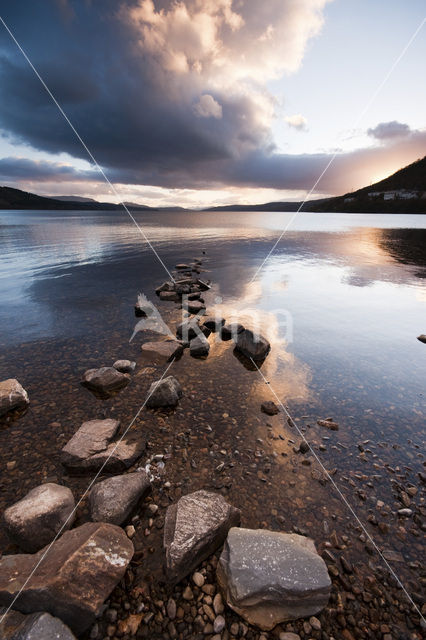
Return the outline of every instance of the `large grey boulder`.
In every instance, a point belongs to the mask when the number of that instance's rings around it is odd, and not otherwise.
[[[5,529],[10,539],[27,552],[32,553],[37,551],[51,542],[60,531],[69,529],[73,524],[75,517],[74,511],[75,501],[70,488],[53,483],[46,483],[34,488],[22,499],[4,511],[3,518]]]
[[[202,334],[191,340],[190,345],[190,355],[194,357],[203,357],[209,355],[210,345],[206,337]]]
[[[122,529],[114,525],[103,523],[87,523],[77,528],[67,532],[51,545],[49,550],[45,548],[35,554],[7,555],[0,558],[0,605],[7,607],[13,603],[14,608],[23,613],[31,613],[45,611],[58,617],[78,635],[87,629],[101,612],[103,603],[117,584],[121,580],[134,553],[133,544]]]
[[[146,443],[139,435],[131,431],[122,439],[117,442],[113,441],[119,427],[119,421],[112,419],[104,419],[84,422],[78,430],[61,451],[61,463],[70,471],[76,473],[84,473],[98,470],[102,467],[105,472],[120,472],[130,467],[143,453]]]
[[[25,615],[13,610],[0,609],[0,638],[3,640],[77,640],[69,628],[58,618],[53,617],[48,613],[43,612]]]
[[[262,336],[244,328],[242,332],[238,333],[234,339],[236,347],[243,355],[256,361],[264,361],[270,350],[270,343]]]
[[[13,410],[24,410],[29,404],[29,399],[26,391],[16,379],[7,379],[3,381],[0,381],[0,416],[1,416]]]
[[[108,395],[126,386],[130,382],[130,377],[127,373],[122,373],[113,367],[102,367],[98,369],[89,369],[84,374],[82,384],[91,390],[101,394]]]
[[[142,344],[141,349],[143,354],[151,356],[155,359],[163,360],[168,362],[181,356],[184,349],[182,343],[175,340],[163,340],[161,341],[149,342]]]
[[[280,622],[314,615],[326,606],[329,598],[331,583],[324,560],[319,556],[311,539],[300,535],[269,531],[234,528],[229,531],[217,568],[217,576],[220,587],[229,606],[250,623],[264,630],[270,630]]]
[[[144,471],[140,471],[124,475],[120,475],[109,478],[98,483],[91,489],[89,496],[89,505],[91,520],[99,522],[107,522],[112,524],[121,525],[128,517],[138,502],[149,490],[151,485],[147,475]]]
[[[152,383],[149,390],[146,405],[149,408],[156,408],[172,406],[176,406],[182,394],[182,390],[179,382],[173,376],[169,376],[158,381]]]
[[[226,502],[221,494],[201,490],[182,497],[174,504],[168,507],[166,514],[164,530],[164,545],[166,556],[166,570],[168,578],[173,582],[177,582],[193,571],[199,564],[223,544],[229,529],[238,525],[240,521],[240,510],[235,508]]]

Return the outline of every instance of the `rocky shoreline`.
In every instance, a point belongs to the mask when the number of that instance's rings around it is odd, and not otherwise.
[[[130,469],[130,473],[101,480],[91,491],[88,502],[90,517],[102,527],[124,525],[125,533],[119,548],[132,544],[132,552],[117,563],[128,570],[114,577],[113,582],[118,585],[108,598],[114,584],[96,597],[98,619],[87,632],[66,617],[81,638],[212,638],[224,640],[241,637],[252,639],[277,638],[281,640],[347,638],[420,638],[422,634],[418,616],[392,577],[378,570],[360,588],[357,568],[346,558],[345,550],[351,546],[349,539],[333,537],[319,547],[318,559],[328,567],[327,579],[332,581],[330,600],[326,585],[323,598],[312,613],[301,609],[289,616],[295,621],[283,622],[279,618],[270,628],[250,611],[260,607],[259,590],[237,597],[235,587],[229,592],[225,578],[223,552],[217,550],[224,542],[229,555],[229,538],[237,517],[229,520],[229,527],[207,544],[208,526],[200,540],[207,542],[205,552],[196,555],[190,547],[181,570],[170,567],[170,541],[176,531],[176,512],[182,499],[195,493],[179,490],[179,482],[174,482],[173,498],[169,481],[164,481],[163,472],[171,453],[170,444],[165,445],[164,452],[148,457],[144,467],[138,466],[149,444],[140,434],[118,441],[119,421],[105,417],[91,425],[84,423],[62,450],[61,461],[67,471],[78,474],[97,471],[116,473]],[[166,283],[156,290],[163,301],[182,302],[182,295],[189,319],[177,328],[177,338],[142,344],[142,351],[166,362],[180,358],[187,347],[192,357],[206,359],[210,350],[209,335],[216,332],[223,341],[231,339],[242,357],[262,364],[271,347],[265,339],[239,325],[227,325],[224,318],[209,317],[201,294],[209,290],[210,284],[198,278],[203,262],[197,259],[192,265],[178,265],[178,283]],[[89,370],[84,374],[84,385],[100,399],[112,397],[130,384],[135,371],[134,362],[122,361],[112,366]],[[177,408],[184,392],[177,379],[170,377],[152,382],[148,394],[147,410],[157,412],[165,433],[172,406]],[[214,468],[212,507],[206,511],[218,515],[217,499],[228,494],[232,483],[233,463],[228,460],[228,449],[223,456],[219,445],[210,451],[225,459]],[[13,529],[14,520],[25,520],[31,510],[18,502],[5,517],[9,535],[22,549],[37,552],[28,533]],[[397,516],[402,520],[419,518],[413,524],[423,530],[422,507],[412,504],[419,487],[409,485],[400,489],[401,506]],[[55,523],[66,521],[75,499],[56,495],[50,498],[48,517],[53,513]],[[304,440],[292,444],[292,453],[303,456],[301,464],[308,467],[314,463]],[[14,390],[12,410],[26,410],[29,396],[12,382]],[[261,408],[264,414],[282,419],[278,407],[265,398]],[[318,426],[334,432],[340,427],[331,418],[318,420]],[[157,566],[149,583],[141,574],[154,557]],[[254,563],[256,588],[261,584],[259,566],[266,567],[264,554],[260,563]],[[88,526],[100,526],[78,523],[77,527],[62,535],[58,542]],[[46,504],[46,499],[29,494],[22,502]],[[239,531],[259,531],[261,536],[269,534],[265,525],[248,529],[244,525]],[[268,462],[258,480],[268,489]],[[293,601],[286,586],[278,599],[280,603]],[[142,304],[135,305],[136,317],[148,318]],[[29,627],[42,623],[34,619],[18,622],[11,623]],[[22,554],[17,566],[32,567],[30,560]],[[47,543],[42,533],[37,530],[38,549]],[[5,606],[9,601],[0,584],[0,603]],[[29,604],[22,605],[27,614],[35,610],[31,595]],[[268,553],[266,558],[285,557],[285,552]],[[304,531],[270,534],[300,536]],[[104,557],[112,552],[97,543]],[[203,520],[199,513],[189,531]],[[2,561],[9,568],[11,556],[4,555]],[[242,563],[245,568],[254,555],[250,553]],[[68,490],[56,484],[51,493]],[[183,449],[174,438],[173,452]],[[238,500],[234,499],[228,509],[238,508]],[[328,481],[317,471],[319,484]],[[164,549],[158,549],[158,541],[164,537]],[[181,520],[187,524],[190,520],[188,511]],[[34,520],[29,523],[29,532],[34,531]],[[268,603],[268,614],[277,607]],[[148,543],[156,537],[156,548]],[[359,453],[367,455],[368,445]],[[280,531],[288,530],[282,521]],[[273,564],[265,575],[270,577]],[[387,512],[384,504],[378,511]],[[16,405],[16,394],[22,399]]]

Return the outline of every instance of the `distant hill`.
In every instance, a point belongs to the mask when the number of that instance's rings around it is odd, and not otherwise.
[[[78,196],[61,196],[57,198],[53,198],[45,197],[9,187],[0,187],[0,209],[13,209],[17,210],[21,209],[30,210],[76,210],[102,210],[117,211],[123,209],[122,204],[104,203],[89,199],[82,199]],[[135,210],[147,210],[156,211],[156,209],[142,205],[130,204],[128,206]]]
[[[353,192],[338,197],[309,200],[303,204],[301,210],[316,212],[341,212],[364,213],[374,212],[383,213],[426,213],[426,156],[425,156],[388,177],[376,183]],[[206,210],[213,211],[269,211],[288,212],[297,211],[303,202],[270,202],[265,204],[253,205],[235,205],[215,207]],[[406,197],[412,194],[416,197]]]

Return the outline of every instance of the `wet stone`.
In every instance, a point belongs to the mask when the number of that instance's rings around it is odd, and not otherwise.
[[[270,630],[280,622],[312,615],[320,611],[328,602],[331,584],[326,565],[317,552],[311,539],[295,534],[286,534],[272,531],[232,528],[229,532],[217,569],[218,582],[229,606],[250,623],[264,630]]]
[[[118,360],[114,362],[113,367],[118,371],[122,373],[131,373],[135,370],[136,366],[136,362],[128,360],[122,359],[124,360]]]
[[[130,375],[122,373],[113,367],[102,367],[100,368],[87,370],[84,374],[82,384],[91,390],[101,393],[106,394],[119,390],[126,386],[130,380]]]
[[[174,340],[161,340],[163,341],[150,342],[144,343],[141,347],[142,352],[147,355],[151,355],[164,360],[168,362],[182,355],[184,348],[181,342]]]
[[[190,345],[190,355],[193,357],[204,357],[208,355],[210,350],[210,345],[206,337],[202,334],[191,340]]]
[[[243,329],[245,330],[237,334],[236,338],[234,338],[236,347],[243,355],[257,362],[264,360],[270,351],[270,343],[262,336],[247,329]]]
[[[26,408],[29,404],[29,399],[26,391],[16,379],[9,379],[0,381],[0,416],[4,415],[10,411],[15,410],[21,410]]]
[[[261,408],[262,412],[268,415],[275,415],[279,413],[279,407],[272,401],[266,401],[261,404]]]
[[[11,610],[6,613],[7,609],[0,609],[0,638],[3,640],[77,640],[69,628],[58,618],[52,616],[48,613],[37,613],[25,615],[17,611]]]
[[[152,383],[148,393],[148,398],[145,405],[149,408],[158,408],[162,407],[175,406],[177,405],[182,394],[182,390],[178,381],[173,376],[169,376],[158,381]]]
[[[151,486],[148,475],[143,471],[136,472],[112,477],[97,483],[91,490],[89,496],[89,504],[91,519],[97,522],[107,522],[112,524],[121,525],[128,517],[138,502],[149,490]]]

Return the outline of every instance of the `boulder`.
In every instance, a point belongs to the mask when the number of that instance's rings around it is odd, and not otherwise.
[[[234,339],[236,347],[243,355],[255,361],[264,361],[270,350],[270,343],[262,336],[247,329],[242,330]]]
[[[23,498],[5,510],[3,516],[4,525],[9,538],[27,552],[32,553],[37,551],[51,542],[60,531],[70,529],[75,518],[74,510],[75,506],[75,501],[71,490],[67,487],[52,483],[46,483],[34,488]]]
[[[174,291],[174,283],[170,281],[166,281],[155,290],[155,291],[158,296],[161,292],[168,291]]]
[[[329,598],[331,583],[325,562],[317,552],[313,541],[309,538],[295,534],[288,534],[260,529],[256,530],[233,528],[229,532],[217,568],[217,576],[220,587],[228,605],[248,622],[264,630],[269,630],[282,622],[314,615],[326,606]]]
[[[221,329],[220,333],[222,340],[226,341],[227,340],[233,339],[235,340],[238,334],[244,331],[244,326],[238,323],[231,323],[229,324],[225,324]]]
[[[199,300],[188,300],[186,303],[185,308],[190,314],[194,314],[195,315],[199,314],[201,315],[205,313],[206,311],[205,305]]]
[[[235,508],[225,501],[221,494],[201,490],[182,497],[167,509],[164,528],[164,545],[166,556],[166,570],[169,580],[177,582],[193,571],[199,564],[223,544],[229,529],[239,524],[240,520],[240,510]]]
[[[158,381],[152,383],[150,387],[146,404],[147,408],[155,408],[171,406],[176,406],[182,394],[180,383],[173,376],[169,376]]]
[[[418,336],[417,339],[423,343],[426,343],[426,334],[422,334]]]
[[[84,374],[82,384],[91,390],[95,391],[102,394],[109,394],[126,386],[130,380],[130,375],[122,373],[113,367],[102,367],[100,368],[87,370]]]
[[[98,483],[92,488],[89,494],[89,508],[92,521],[100,522],[107,522],[113,524],[120,525],[127,519],[134,508],[139,501],[149,490],[151,486],[149,479],[144,470],[124,475],[120,475],[109,478]]]
[[[161,340],[163,341],[150,342],[144,343],[141,347],[142,352],[147,355],[152,355],[158,359],[167,361],[168,362],[181,356],[184,349],[182,343],[175,340]]]
[[[178,292],[174,291],[163,291],[159,293],[160,300],[172,302],[179,302],[180,300],[180,296]]]
[[[29,399],[26,391],[16,379],[7,379],[0,382],[0,416],[1,416],[13,410],[24,410],[29,404]]]
[[[118,360],[114,362],[113,367],[118,371],[122,373],[131,373],[135,370],[136,366],[136,362],[128,360],[122,359],[124,360]]]
[[[201,291],[206,291],[211,289],[211,285],[208,283],[198,278],[196,280],[196,284]]]
[[[205,326],[212,332],[216,332],[220,331],[225,322],[225,319],[221,317],[211,316],[204,316],[203,321],[203,326]]]
[[[278,406],[272,401],[266,401],[261,404],[261,411],[270,416],[278,414],[280,410]]]
[[[211,332],[205,325],[200,325],[198,319],[192,318],[183,322],[177,326],[176,332],[176,336],[180,339],[186,342],[191,340],[201,334],[205,335],[207,338]]]
[[[119,421],[111,419],[93,420],[83,423],[78,430],[61,451],[61,463],[70,471],[76,473],[83,473],[98,470],[103,467],[104,472],[120,472],[131,466],[142,454],[145,448],[145,442],[138,434],[131,432],[116,444],[113,439],[119,429]]]
[[[35,554],[5,555],[0,560],[0,604],[7,607],[13,602],[14,608],[23,613],[31,613],[45,611],[59,618],[78,635],[86,630],[101,612],[103,603],[123,576],[134,552],[133,545],[123,530],[115,525],[103,523],[87,523],[71,531],[68,531],[52,544],[49,550],[45,548]]]
[[[48,613],[43,612],[25,615],[13,610],[0,609],[0,638],[3,640],[77,640],[69,628],[59,619],[52,616]]]
[[[208,355],[210,349],[210,345],[206,337],[202,334],[191,340],[190,345],[190,355],[193,357],[203,357]]]

